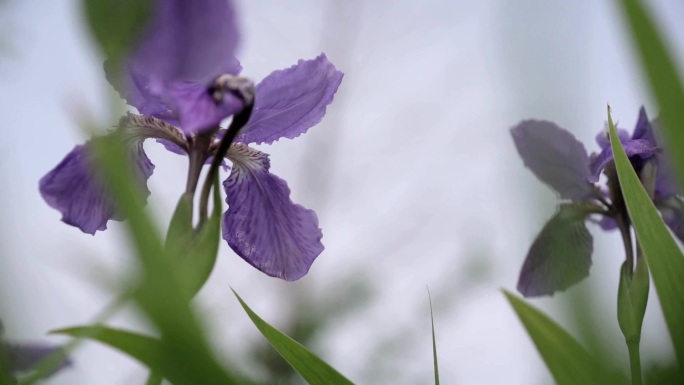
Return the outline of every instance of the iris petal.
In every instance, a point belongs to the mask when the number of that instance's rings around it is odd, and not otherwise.
[[[591,256],[593,249],[593,240],[591,234],[587,230],[585,222],[586,214],[574,209],[572,205],[562,205],[558,213],[548,221],[532,245],[521,270],[517,287],[518,291],[526,297],[551,295],[555,292],[564,290],[588,276],[591,263]]]
[[[119,94],[121,98],[126,100],[128,104],[136,108],[141,115],[152,116],[161,119],[170,124],[175,126],[179,125],[177,119],[176,114],[162,97],[151,90],[149,84],[150,80],[148,76],[135,72],[129,67],[125,67],[121,76],[119,77],[115,74],[110,62],[105,62],[104,66],[106,77],[109,82]]]
[[[231,174],[223,184],[227,195],[226,200],[229,207],[223,218],[223,237],[234,251],[250,264],[266,274],[289,281],[297,280],[305,275],[316,258],[325,249],[321,242],[322,235],[315,212],[292,202],[290,198],[290,191],[285,181],[269,172],[270,165],[268,155],[238,143],[230,148],[228,156],[233,163]]]
[[[561,198],[577,201],[584,199],[591,193],[593,186],[586,180],[590,173],[588,156],[583,144],[576,139],[573,135],[550,121],[525,120],[511,130],[516,147],[526,166],[542,181],[558,192]]]
[[[131,66],[137,71],[143,71],[148,75],[161,82],[180,80],[195,81],[199,83],[207,83],[222,73],[238,74],[239,64],[234,58],[234,52],[238,41],[239,35],[235,20],[232,2],[227,0],[196,0],[191,2],[184,0],[157,0],[153,15],[140,43],[130,61]]]
[[[52,354],[62,349],[61,347],[52,346],[44,344],[28,343],[20,344],[5,344],[1,347],[7,355],[10,372],[23,372],[31,370],[33,367]],[[72,364],[69,359],[65,359],[48,375],[50,375]]]
[[[622,141],[622,145],[628,157],[633,158],[630,160],[635,161],[637,156],[641,159],[646,159],[654,155],[657,149],[654,145],[647,140],[643,139],[630,139]],[[591,170],[591,174],[588,178],[589,182],[594,183],[598,181],[601,173],[606,166],[614,159],[613,156],[612,148],[608,147],[602,151],[597,155],[592,157],[590,166]]]
[[[295,65],[287,69],[274,71],[256,86],[255,106],[250,119],[237,140],[243,143],[271,143],[283,137],[291,139],[303,134],[310,128],[319,123],[325,115],[327,106],[331,103],[343,77],[343,73],[337,70],[323,53],[313,60],[301,60]]]
[[[97,231],[106,230],[109,219],[122,220],[117,215],[112,199],[106,188],[93,171],[89,142],[84,145],[78,145],[53,169],[39,181],[39,190],[44,200],[52,207],[62,213],[62,221],[73,226],[77,227],[86,233],[93,234]],[[130,155],[135,168],[135,172],[140,181],[145,197],[149,196],[149,191],[146,186],[146,182],[153,172],[154,166],[146,155],[141,140],[132,143],[130,147]]]

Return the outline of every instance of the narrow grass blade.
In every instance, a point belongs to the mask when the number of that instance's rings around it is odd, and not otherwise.
[[[684,258],[676,242],[671,235],[648,194],[643,187],[622,146],[613,123],[609,107],[608,116],[611,143],[620,185],[626,204],[630,218],[635,229],[636,235],[651,273],[671,337],[680,368],[684,368],[684,309]]]
[[[344,385],[353,383],[328,364],[312,353],[303,346],[267,323],[251,310],[238,294],[233,290],[234,293],[241,305],[257,328],[282,357],[311,385]]]
[[[439,376],[438,361],[436,345],[435,329],[434,324],[434,320],[432,304],[431,297],[429,289],[428,288],[428,293],[430,308],[431,321],[432,337],[433,357],[434,367],[435,385],[440,385]]]

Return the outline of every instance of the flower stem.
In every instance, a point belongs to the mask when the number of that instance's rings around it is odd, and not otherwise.
[[[616,220],[623,240],[623,244],[625,249],[625,257],[630,275],[634,270],[634,255],[631,236],[630,229],[628,222],[621,214]]]
[[[631,371],[632,385],[642,385],[642,378],[640,358],[640,344],[638,340],[636,341],[628,341],[627,343],[629,354]]]
[[[188,155],[189,163],[185,194],[193,198],[199,181],[200,174],[208,155],[208,149],[211,142],[211,136],[199,134],[195,137],[188,138]]]
[[[248,121],[251,115],[253,108],[253,100],[252,103],[246,104],[242,110],[234,116],[232,121],[221,141],[215,153],[209,170],[206,176],[201,193],[199,203],[199,225],[201,226],[207,218],[209,194],[216,175],[221,164],[230,146],[242,128]]]

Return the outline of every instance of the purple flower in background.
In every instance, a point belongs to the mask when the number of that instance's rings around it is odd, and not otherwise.
[[[41,343],[17,343],[19,344],[5,342],[0,339],[0,363],[7,372],[11,375],[18,373],[28,372],[33,369],[44,359],[62,349],[61,347],[53,346]],[[66,357],[53,371],[48,374],[50,376],[63,369],[72,365],[72,362]],[[0,323],[0,337],[2,336],[3,328],[1,320]]]
[[[306,274],[314,260],[323,250],[321,230],[314,212],[292,202],[287,182],[270,173],[269,155],[252,148],[248,144],[271,144],[281,138],[293,139],[321,121],[342,80],[343,74],[322,54],[311,60],[301,60],[290,68],[274,71],[254,87],[251,81],[238,75],[241,69],[234,52],[238,39],[231,2],[224,0],[206,0],[191,2],[176,0],[158,0],[156,10],[140,44],[135,48],[121,71],[105,66],[108,78],[121,94],[141,115],[129,114],[122,119],[118,130],[127,143],[143,192],[149,193],[145,186],[154,168],[141,146],[145,139],[154,138],[172,152],[188,155],[191,164],[185,193],[194,196],[202,166],[217,156],[225,156],[232,164],[230,176],[223,183],[229,208],[223,218],[223,237],[237,254],[264,273],[287,280],[296,280]],[[40,181],[41,194],[48,204],[61,212],[63,221],[91,234],[104,229],[110,219],[120,220],[109,195],[92,169],[87,143],[74,149]],[[240,130],[225,154],[220,151],[222,139],[235,127]],[[221,129],[220,122],[231,115],[234,121],[228,130]],[[236,125],[245,110],[249,118],[243,126]]]
[[[613,157],[607,130],[600,133],[596,138],[601,150],[589,156],[583,144],[567,131],[549,121],[525,120],[510,130],[516,147],[526,166],[541,180],[557,192],[563,201],[558,211],[546,224],[531,246],[520,273],[517,289],[526,297],[548,295],[564,290],[588,276],[593,248],[593,239],[586,226],[586,220],[597,222],[606,231],[622,226],[628,230],[629,222],[614,168]],[[684,240],[684,206],[678,196],[679,189],[676,179],[671,171],[653,122],[649,121],[645,111],[642,107],[632,137],[626,130],[618,129],[618,136],[636,172],[645,180],[646,165],[650,163],[656,170],[654,178],[654,201],[661,211],[666,222],[680,240]],[[607,175],[607,189],[599,187],[597,183],[602,172]]]

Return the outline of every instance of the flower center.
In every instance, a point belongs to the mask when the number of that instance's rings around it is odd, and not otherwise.
[[[213,82],[208,91],[216,103],[218,104],[222,103],[226,93],[231,93],[241,99],[245,104],[249,104],[253,103],[255,92],[254,82],[244,77],[227,74],[224,74],[217,77]]]

